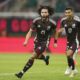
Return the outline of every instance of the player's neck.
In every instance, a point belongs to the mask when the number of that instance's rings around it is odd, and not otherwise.
[[[67,19],[71,21],[73,18],[72,16],[68,18]]]
[[[48,22],[49,19],[48,18],[44,19],[42,17],[42,22]]]

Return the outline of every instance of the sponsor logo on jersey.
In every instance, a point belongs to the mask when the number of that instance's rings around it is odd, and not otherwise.
[[[67,24],[65,24],[64,27],[67,27]]]
[[[39,46],[38,48],[40,51],[41,47],[41,46]]]
[[[75,28],[76,26],[76,24],[72,24],[72,28]]]
[[[68,28],[68,33],[72,33],[72,28]]]
[[[39,28],[42,26],[38,25],[38,29]]]
[[[72,49],[72,46],[69,48]]]
[[[50,30],[51,26],[49,26],[48,25],[47,30]]]

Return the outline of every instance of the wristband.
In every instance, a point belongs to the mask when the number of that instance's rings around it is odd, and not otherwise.
[[[57,43],[57,40],[54,40],[54,43]]]

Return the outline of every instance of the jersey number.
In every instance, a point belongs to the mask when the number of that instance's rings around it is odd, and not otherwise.
[[[45,35],[45,30],[42,30],[41,33],[43,35]]]
[[[72,28],[69,28],[68,31],[68,33],[72,33]]]

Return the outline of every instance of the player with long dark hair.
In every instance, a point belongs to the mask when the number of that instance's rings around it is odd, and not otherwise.
[[[54,45],[55,49],[57,46],[56,42],[57,44],[57,35],[56,22],[50,18],[48,17],[52,15],[53,15],[54,11],[54,9],[48,6],[41,6],[39,10],[38,11],[38,12],[40,16],[40,17],[37,18],[33,20],[33,23],[29,31],[26,36],[25,43],[24,41],[24,46],[26,46],[29,38],[30,38],[33,31],[34,30],[36,30],[36,36],[34,42],[34,51],[32,55],[29,59],[25,66],[24,67],[22,71],[16,74],[15,75],[19,78],[21,78],[25,72],[29,69],[30,69],[30,66],[31,68],[33,64],[35,59],[40,59],[45,61],[46,65],[50,64],[49,63],[49,56],[44,56],[43,51],[44,53],[45,48],[48,47],[50,40],[52,32],[55,32],[53,33],[54,37]]]

